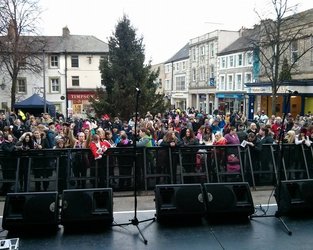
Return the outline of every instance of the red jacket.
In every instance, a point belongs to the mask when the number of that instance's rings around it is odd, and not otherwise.
[[[92,141],[90,144],[90,149],[95,159],[95,160],[100,159],[101,159],[104,152],[106,152],[107,149],[111,147],[110,143],[108,141],[104,140],[105,141],[99,141],[99,143],[96,143]]]

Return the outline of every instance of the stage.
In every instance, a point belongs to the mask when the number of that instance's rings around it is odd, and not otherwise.
[[[76,232],[68,232],[64,231],[62,226],[59,226],[59,230],[54,234],[32,235],[8,235],[9,238],[20,237],[19,249],[23,250],[46,249],[44,250],[61,249],[73,250],[98,249],[187,249],[250,249],[282,249],[286,250],[291,249],[312,249],[313,243],[312,232],[313,234],[313,218],[282,218],[292,232],[292,236],[288,234],[280,220],[275,217],[256,217],[241,223],[230,222],[217,223],[208,223],[207,219],[202,219],[199,223],[189,224],[161,224],[156,221],[150,221],[138,224],[141,231],[148,242],[146,246],[136,226],[132,225],[122,226],[113,226],[103,230],[95,232],[82,231]],[[134,216],[134,211],[122,211],[118,212],[114,212],[114,224],[128,223]],[[139,221],[152,218],[156,215],[154,210],[141,210],[137,212],[137,217]],[[275,213],[276,209],[276,205],[270,205],[267,214],[271,215]],[[257,214],[262,214],[261,210],[257,209]],[[8,232],[4,231],[1,236],[5,236]],[[262,208],[267,209],[266,204]]]

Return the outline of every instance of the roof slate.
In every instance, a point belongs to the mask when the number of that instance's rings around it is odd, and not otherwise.
[[[189,43],[187,43],[183,48],[179,50],[176,54],[166,61],[165,64],[168,63],[169,63],[173,62],[178,61],[189,58]]]

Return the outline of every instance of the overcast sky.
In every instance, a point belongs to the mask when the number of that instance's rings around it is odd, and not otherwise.
[[[63,27],[68,26],[72,35],[92,35],[106,42],[114,30],[116,25],[125,13],[130,20],[133,27],[137,29],[137,36],[143,36],[147,61],[151,59],[153,64],[161,63],[169,59],[191,39],[217,29],[238,30],[243,26],[248,28],[259,22],[259,19],[254,11],[255,10],[262,14],[267,13],[272,10],[268,0],[184,0],[159,0],[155,1],[149,0],[74,0],[41,0],[40,4],[43,10],[42,18],[41,22],[43,35],[61,35]],[[290,5],[299,4],[298,11],[302,11],[308,9],[313,8],[313,0],[289,0]]]

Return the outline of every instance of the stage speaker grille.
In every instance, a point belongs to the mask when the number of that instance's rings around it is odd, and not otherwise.
[[[57,229],[58,227],[59,214],[58,199],[58,192],[28,192],[26,193],[8,193],[6,197],[4,209],[2,227],[7,230],[12,231],[28,230],[29,229],[33,231],[39,231],[43,228],[50,229]]]
[[[203,193],[201,184],[175,184],[173,185],[156,185],[155,191],[155,195],[156,215],[158,221],[164,221],[173,218],[173,219],[180,218],[186,219],[195,218],[195,217],[200,218],[205,215],[205,205],[203,199]]]
[[[226,216],[230,217],[234,216],[247,217],[254,213],[254,206],[249,184],[245,182],[234,182],[230,183],[204,183],[204,195],[206,203],[207,210],[207,214],[210,218]]]
[[[304,180],[294,180],[282,181],[280,187],[278,186],[276,189],[275,196],[278,207],[278,212],[282,215],[300,216],[313,215],[313,179],[306,179]]]
[[[92,189],[72,189],[63,191],[62,201],[61,220],[61,224],[65,227],[75,227],[78,225],[91,227],[96,226],[106,226],[110,225],[113,221],[113,193],[111,188],[96,188]]]

